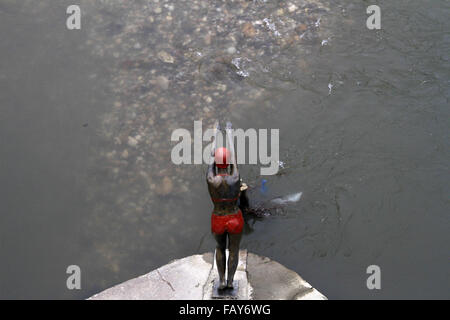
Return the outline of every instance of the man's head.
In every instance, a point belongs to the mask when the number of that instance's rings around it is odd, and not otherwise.
[[[228,167],[229,163],[230,163],[231,155],[228,149],[224,147],[222,147],[215,150],[215,162],[217,167],[220,168],[224,169]]]

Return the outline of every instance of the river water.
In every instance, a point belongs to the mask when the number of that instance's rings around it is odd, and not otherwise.
[[[302,191],[302,198],[262,218],[248,217],[242,247],[282,263],[299,274],[330,299],[429,298],[450,298],[449,231],[449,99],[450,5],[448,1],[375,1],[381,7],[381,30],[367,30],[367,2],[340,1],[163,1],[81,1],[81,30],[66,29],[68,1],[0,0],[0,194],[1,204],[0,227],[0,298],[82,299],[118,283],[147,272],[177,258],[213,250],[215,244],[210,232],[210,204],[205,181],[205,165],[174,165],[170,160],[172,130],[183,127],[192,132],[194,120],[202,120],[204,130],[216,120],[232,121],[235,128],[280,129],[280,159],[284,164],[277,175],[260,177],[258,165],[240,165],[242,178],[252,186],[250,194],[253,203]],[[82,273],[82,290],[66,289],[66,267],[78,264]],[[366,268],[372,264],[381,267],[381,290],[368,290]],[[267,179],[268,194],[258,192],[262,178]]]

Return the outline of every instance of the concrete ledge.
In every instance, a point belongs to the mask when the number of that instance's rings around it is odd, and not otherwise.
[[[93,296],[89,299],[108,300],[189,300],[187,299],[199,300],[203,299],[203,286],[206,283],[212,268],[212,253],[208,260],[208,254],[190,256],[182,259],[176,260],[149,273],[122,283]]]
[[[248,280],[253,289],[252,299],[257,300],[326,300],[325,296],[315,289],[307,282],[300,277],[297,273],[268,258],[249,253],[247,264],[247,272]]]
[[[108,289],[89,298],[93,300],[211,300],[214,281],[218,276],[213,253],[206,253],[202,255],[195,255],[174,261],[140,277],[132,279]],[[236,299],[243,300],[271,300],[275,299],[288,300],[323,300],[327,298],[301,278],[297,273],[268,258],[249,253],[245,250],[241,250],[239,264],[234,279],[239,281],[239,288]]]

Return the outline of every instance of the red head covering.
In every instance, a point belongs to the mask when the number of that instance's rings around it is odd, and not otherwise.
[[[227,168],[227,167],[230,162],[231,155],[228,149],[224,147],[222,147],[215,150],[215,158],[216,166],[219,168]]]

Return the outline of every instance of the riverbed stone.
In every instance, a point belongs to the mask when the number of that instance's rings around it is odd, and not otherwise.
[[[251,22],[247,22],[242,26],[242,30],[243,34],[247,37],[254,37],[256,35],[256,31]]]
[[[172,64],[173,62],[174,64],[174,59],[172,55],[171,55],[165,51],[160,51],[158,54],[158,58],[162,60],[163,62]]]
[[[158,194],[164,196],[169,194],[173,189],[173,183],[171,179],[167,176],[163,178],[160,188],[157,191]]]

